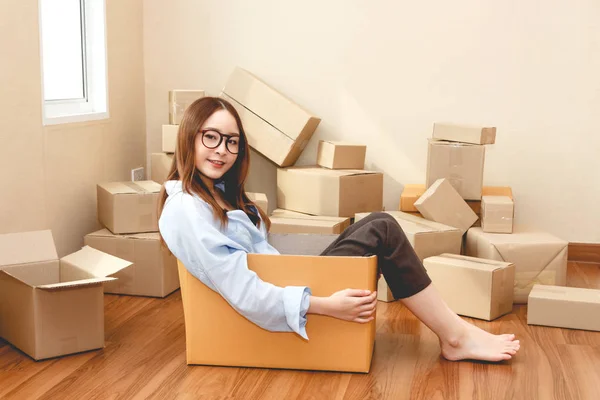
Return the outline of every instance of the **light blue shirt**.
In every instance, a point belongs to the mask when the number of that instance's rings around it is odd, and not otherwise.
[[[159,221],[159,230],[171,252],[185,265],[189,272],[210,288],[220,294],[233,308],[250,321],[269,331],[295,332],[307,340],[306,328],[306,315],[309,305],[310,288],[294,286],[279,287],[261,280],[256,273],[248,269],[247,253],[280,254],[267,241],[267,233],[264,222],[258,229],[241,209],[227,212],[228,224],[226,228],[221,227],[220,221],[214,217],[212,207],[198,196],[183,193],[181,181],[166,181],[165,186],[168,196]]]

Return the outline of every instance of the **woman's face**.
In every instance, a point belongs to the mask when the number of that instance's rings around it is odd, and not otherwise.
[[[234,164],[238,156],[239,149],[241,148],[239,130],[235,119],[227,110],[221,109],[212,114],[205,122],[195,139],[195,165],[201,174],[213,180],[220,179]]]

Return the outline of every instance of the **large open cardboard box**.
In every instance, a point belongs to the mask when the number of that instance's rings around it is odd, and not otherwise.
[[[184,265],[179,261],[179,270],[185,319],[187,364],[231,366],[360,372],[369,372],[373,351],[376,325],[374,320],[366,324],[353,323],[326,316],[309,314],[306,328],[309,340],[304,339],[295,333],[267,331],[249,321],[236,311],[217,293],[213,291],[188,272]],[[263,280],[279,286],[304,285],[310,287],[314,296],[328,296],[337,291],[347,288],[360,288],[375,290],[377,267],[377,257],[318,257],[312,256],[248,254],[248,266]]]

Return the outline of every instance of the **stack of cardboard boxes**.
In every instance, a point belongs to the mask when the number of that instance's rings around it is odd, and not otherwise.
[[[165,297],[179,288],[178,274],[176,260],[161,244],[158,228],[158,202],[161,185],[153,181],[140,181],[136,182],[114,182],[97,184],[98,219],[106,228],[89,234],[84,237],[84,244],[133,263],[132,267],[115,274],[118,280],[105,284],[105,293],[161,297]]]
[[[166,181],[173,161],[173,154],[175,151],[179,126],[184,112],[188,106],[198,99],[204,97],[205,93],[203,90],[173,90],[169,92],[169,124],[162,125],[162,153],[151,153],[151,179],[156,182],[162,184]]]

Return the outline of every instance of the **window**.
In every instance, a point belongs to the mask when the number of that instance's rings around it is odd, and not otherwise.
[[[106,65],[105,24],[105,0],[40,0],[40,25],[42,69],[43,121],[45,125],[92,120],[108,118]]]

